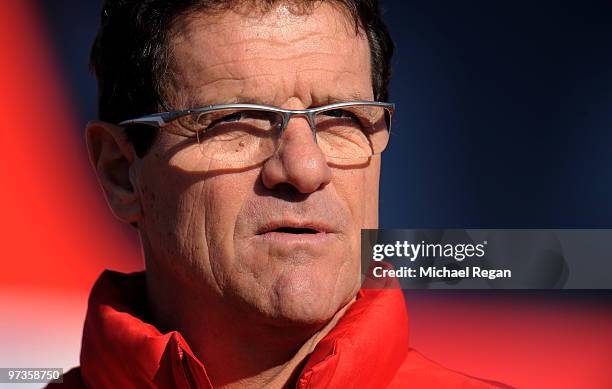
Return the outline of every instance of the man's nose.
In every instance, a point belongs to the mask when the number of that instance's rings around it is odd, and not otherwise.
[[[289,121],[281,137],[276,153],[265,162],[262,171],[262,179],[265,186],[272,190],[280,184],[289,184],[302,193],[312,193],[328,184],[331,179],[331,170],[328,165],[326,158],[316,143],[306,117],[298,117],[294,116]]]

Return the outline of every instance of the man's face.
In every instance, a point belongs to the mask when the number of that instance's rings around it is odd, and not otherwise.
[[[379,156],[350,165],[336,165],[325,157],[313,140],[306,118],[296,117],[289,122],[275,155],[261,164],[238,169],[203,157],[196,143],[164,131],[149,153],[135,164],[133,170],[144,214],[139,224],[147,257],[147,264],[170,274],[192,293],[216,296],[234,309],[277,322],[312,324],[325,322],[354,297],[359,288],[360,228],[377,226],[378,181],[380,165]],[[343,100],[373,100],[369,47],[365,36],[356,34],[352,20],[341,10],[326,4],[314,8],[312,13],[296,15],[281,5],[264,14],[229,11],[214,15],[199,13],[179,21],[171,42],[174,61],[171,71],[174,75],[169,93],[176,109],[235,102],[261,103],[292,109],[302,109]],[[318,232],[305,234],[297,228],[307,228]]]

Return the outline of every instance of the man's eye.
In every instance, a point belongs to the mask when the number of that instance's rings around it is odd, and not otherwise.
[[[226,113],[215,113],[207,115],[206,114],[199,116],[198,123],[200,130],[208,131],[218,126],[223,125],[227,123],[240,122],[244,117],[243,112],[237,111],[238,112]]]
[[[331,110],[323,112],[322,114],[328,116],[339,118],[352,118],[356,119],[355,115],[351,112],[346,110],[340,109],[333,109],[335,110]]]
[[[236,112],[225,116],[218,120],[220,122],[232,122],[239,121],[242,117],[242,113],[240,112]]]

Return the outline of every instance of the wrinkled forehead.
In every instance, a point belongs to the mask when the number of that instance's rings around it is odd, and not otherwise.
[[[173,100],[183,108],[201,105],[237,102],[248,102],[275,105],[283,104],[288,98],[295,97],[301,100],[304,105],[321,104],[338,100],[371,99],[370,53],[367,38],[361,30],[357,30],[353,19],[346,10],[328,3],[319,3],[307,8],[294,9],[282,2],[266,10],[245,8],[208,12],[197,12],[176,21],[169,44],[172,54],[171,71]]]

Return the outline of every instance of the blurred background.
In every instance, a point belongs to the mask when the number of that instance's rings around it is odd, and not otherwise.
[[[612,1],[528,1],[500,2],[479,0],[463,2],[443,1],[383,1],[386,18],[397,46],[390,97],[398,106],[391,144],[383,156],[380,226],[394,228],[612,228]],[[1,134],[0,199],[2,266],[0,273],[0,367],[70,367],[78,365],[81,331],[90,287],[104,267],[128,272],[143,268],[135,231],[116,222],[107,208],[86,157],[83,138],[84,123],[96,117],[96,84],[88,69],[88,54],[99,20],[100,2],[72,0],[8,0],[0,2],[0,123]],[[459,371],[525,388],[612,388],[612,294],[607,291],[471,291],[408,291],[412,345],[434,360]]]

